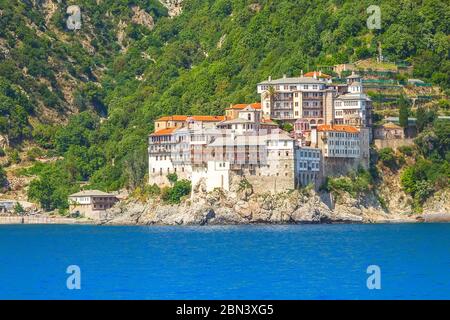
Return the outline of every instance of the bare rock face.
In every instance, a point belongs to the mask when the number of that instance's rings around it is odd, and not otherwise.
[[[132,6],[132,10],[134,14],[132,18],[132,22],[146,27],[151,30],[153,30],[154,26],[154,20],[152,16],[144,10],[136,6]]]
[[[426,214],[450,214],[450,191],[449,189],[445,189],[438,192],[437,192],[424,203],[423,208],[423,212]]]
[[[110,210],[108,217],[103,223],[112,224],[174,225],[202,225],[253,224],[268,223],[272,224],[305,223],[359,222],[383,221],[387,216],[384,212],[372,206],[367,206],[359,200],[346,198],[338,204],[334,210],[328,207],[321,199],[321,195],[312,190],[306,191],[294,190],[276,194],[254,194],[250,188],[236,185],[228,193],[218,189],[208,193],[204,192],[202,186],[195,188],[198,192],[190,199],[178,205],[165,205],[156,200],[149,200],[146,204],[131,202],[120,207]]]
[[[251,11],[256,12],[261,12],[259,11],[263,8],[262,7],[259,3],[253,3],[248,6],[248,7]]]
[[[182,4],[183,0],[158,0],[168,9],[168,13],[170,17],[174,17],[180,15],[182,12]]]
[[[379,193],[386,203],[386,205],[390,212],[394,214],[398,214],[412,211],[411,210],[412,198],[403,191],[401,186],[399,174],[394,174],[388,171],[384,170],[383,173],[383,182],[379,188]]]

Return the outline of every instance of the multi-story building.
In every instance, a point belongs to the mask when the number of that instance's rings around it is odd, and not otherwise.
[[[257,91],[261,96],[261,100],[264,117],[279,120],[289,121],[293,122],[297,119],[304,118],[310,119],[310,124],[315,125],[319,122],[324,123],[324,119],[325,113],[323,109],[326,104],[325,98],[330,94],[326,92],[327,86],[331,80],[327,78],[321,78],[316,75],[312,77],[303,76],[291,78],[284,76],[280,79],[272,80],[270,76],[267,81],[262,82],[257,85]]]
[[[245,178],[252,186],[254,191],[259,192],[277,192],[295,188],[294,148],[295,148],[293,139],[283,132],[279,131],[268,134],[256,132],[252,135],[231,135],[219,137],[208,146],[210,157],[205,171],[195,175],[192,182],[197,182],[204,178],[208,192],[218,187],[228,190],[233,177]]]
[[[259,83],[257,88],[258,92],[261,96],[262,107],[264,117],[293,123],[300,118],[307,125],[306,132],[322,124],[342,124],[360,127],[366,127],[371,126],[371,101],[369,97],[363,93],[362,80],[359,75],[353,74],[347,78],[347,84],[344,85],[332,83],[331,76],[323,74],[319,72],[310,72],[300,77],[290,78],[285,76],[280,79],[273,80],[270,78],[266,81]]]
[[[300,147],[295,150],[296,154],[295,159],[295,168],[296,186],[303,187],[312,184],[317,188],[321,185],[322,179],[322,156],[321,149],[308,147]]]
[[[311,138],[312,146],[322,149],[324,158],[325,157],[354,158],[360,158],[360,135],[359,131],[356,127],[337,125],[322,125],[313,130]]]
[[[177,169],[172,160],[172,154],[175,149],[176,141],[175,137],[173,133],[178,129],[174,127],[172,128],[167,128],[150,134],[148,151],[149,157],[149,180],[151,184],[156,184],[161,186],[168,185],[167,174],[171,173],[175,173]],[[181,171],[187,170],[184,167]]]
[[[193,115],[195,116],[177,115],[167,116],[155,120],[154,131],[155,132],[169,128],[179,128],[196,126],[197,127],[211,128],[220,122],[226,120],[225,116]]]
[[[225,116],[227,120],[230,120],[235,119],[239,117],[239,112],[249,106],[257,110],[261,110],[261,103],[254,103],[250,104],[240,104],[230,105],[230,107],[226,109],[225,110]]]
[[[371,115],[372,107],[372,101],[367,95],[363,93],[363,88],[361,76],[353,74],[351,76],[347,77],[348,87],[347,93],[339,95],[335,98],[334,107],[334,124],[343,125],[347,125],[359,127],[370,127],[372,124]]]
[[[192,180],[193,187],[203,180],[208,191],[218,187],[229,190],[231,179],[235,176],[249,180],[257,191],[277,191],[295,188],[294,147],[294,140],[278,128],[276,124],[266,119],[262,119],[261,110],[248,105],[239,111],[236,118],[220,122],[214,128],[198,126],[182,125],[157,131],[149,135],[149,183],[164,186],[169,185],[167,174],[176,173],[180,178]]]
[[[344,174],[361,166],[367,168],[369,163],[369,149],[371,118],[371,101],[363,92],[361,77],[355,74],[347,78],[347,85],[333,84],[330,76],[319,72],[310,72],[299,77],[291,78],[272,79],[259,83],[257,89],[261,97],[261,103],[243,104],[232,105],[225,110],[225,116],[177,116],[163,117],[155,121],[155,132],[149,136],[149,182],[164,186],[169,184],[167,174],[175,173],[182,179],[190,179],[193,187],[205,184],[207,192],[219,187],[228,191],[234,178],[247,179],[257,192],[275,192],[313,184],[317,188],[326,176]],[[277,124],[272,119],[293,124],[294,128],[290,135],[279,129]]]
[[[346,174],[350,170],[355,170],[360,166],[367,169],[369,165],[369,128],[357,128],[352,126],[338,125],[322,125],[311,131],[311,147],[317,148],[322,151],[323,159],[323,176]]]
[[[69,199],[69,211],[72,213],[78,213],[83,216],[89,218],[99,220],[106,212],[106,210],[112,208],[119,200],[115,195],[107,193],[97,190],[85,190],[77,193],[71,194],[68,199]]]

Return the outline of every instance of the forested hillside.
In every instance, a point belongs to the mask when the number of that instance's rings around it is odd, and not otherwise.
[[[141,185],[146,171],[146,141],[156,116],[175,113],[190,114],[206,113],[219,114],[231,103],[252,102],[258,100],[255,85],[269,76],[294,75],[332,65],[375,56],[380,42],[384,55],[391,61],[406,61],[414,66],[413,76],[433,83],[448,91],[450,87],[450,6],[448,1],[384,0],[378,2],[381,8],[381,29],[369,30],[365,22],[370,15],[366,10],[374,1],[320,0],[183,0],[183,14],[170,18],[166,8],[158,1],[133,0],[91,1],[12,1],[0,0],[0,78],[1,130],[16,141],[31,140],[47,153],[65,158],[55,163],[35,166],[25,173],[39,176],[30,187],[30,198],[41,201],[46,198],[46,208],[64,207],[67,193],[79,188],[79,181],[90,181],[93,187],[110,190]],[[69,4],[77,4],[82,8],[83,28],[77,31],[67,31],[65,25],[65,10]],[[154,18],[154,28],[136,22],[136,6]],[[62,128],[55,117],[44,115],[57,113],[58,119],[71,120]],[[21,126],[11,125],[6,118],[20,122]],[[18,133],[12,133],[18,128],[24,128]],[[80,115],[66,116],[81,111]]]
[[[13,144],[31,137],[31,125],[26,116],[36,117],[39,122],[47,123],[65,121],[70,114],[91,108],[100,114],[106,114],[106,107],[102,101],[103,93],[100,82],[105,70],[114,57],[131,42],[150,33],[152,27],[147,26],[138,19],[133,22],[134,14],[133,7],[126,1],[91,1],[87,0],[71,1],[28,0],[0,0],[0,91],[1,115],[0,134],[6,134]],[[159,17],[167,15],[167,10],[156,0],[150,1],[133,1],[134,6],[138,6],[150,14],[151,26]],[[81,9],[81,30],[69,30],[66,22],[70,14],[65,13],[70,4],[77,4]],[[11,121],[8,125],[6,119]]]

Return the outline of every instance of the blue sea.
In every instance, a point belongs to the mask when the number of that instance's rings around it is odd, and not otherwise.
[[[0,299],[450,299],[450,224],[408,224],[344,225],[243,226],[166,227],[144,226],[123,227],[115,226],[31,225],[0,226]],[[74,275],[81,289],[68,290],[67,279]],[[367,278],[376,275],[380,289],[368,289]],[[367,273],[368,266],[378,266],[380,271],[375,274]],[[71,274],[66,273],[68,266],[77,266],[79,270]]]

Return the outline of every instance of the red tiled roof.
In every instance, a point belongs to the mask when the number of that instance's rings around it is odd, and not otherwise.
[[[329,75],[324,73],[319,74],[319,73],[317,70],[316,72],[312,71],[313,72],[307,72],[305,75],[304,73],[304,77],[314,77],[314,73],[316,73],[316,76],[319,78],[333,78]]]
[[[199,115],[192,116],[184,115],[175,115],[171,116],[165,116],[155,120],[156,122],[165,121],[185,121],[189,119],[189,118],[195,120],[195,121],[216,122],[223,121],[225,118],[225,116],[219,116]]]
[[[240,110],[244,109],[248,106],[250,106],[255,109],[261,109],[261,103],[254,103],[250,104],[237,104],[233,105],[229,108],[227,109]]]
[[[178,128],[171,127],[173,128],[168,128],[157,131],[151,134],[151,136],[157,136],[170,135]]]
[[[160,118],[154,121],[187,121],[185,120],[189,117],[185,115],[174,115],[172,116],[165,116]]]
[[[263,118],[261,122],[265,124],[271,125],[275,125],[278,126],[278,124],[274,122],[272,121],[274,120]]]
[[[316,127],[319,132],[332,131],[344,132],[351,133],[358,133],[359,131],[356,127],[343,125],[320,125]]]
[[[200,115],[196,115],[194,116],[193,116],[188,117],[192,119],[195,121],[212,122],[220,122],[225,120],[225,116],[218,116]]]

